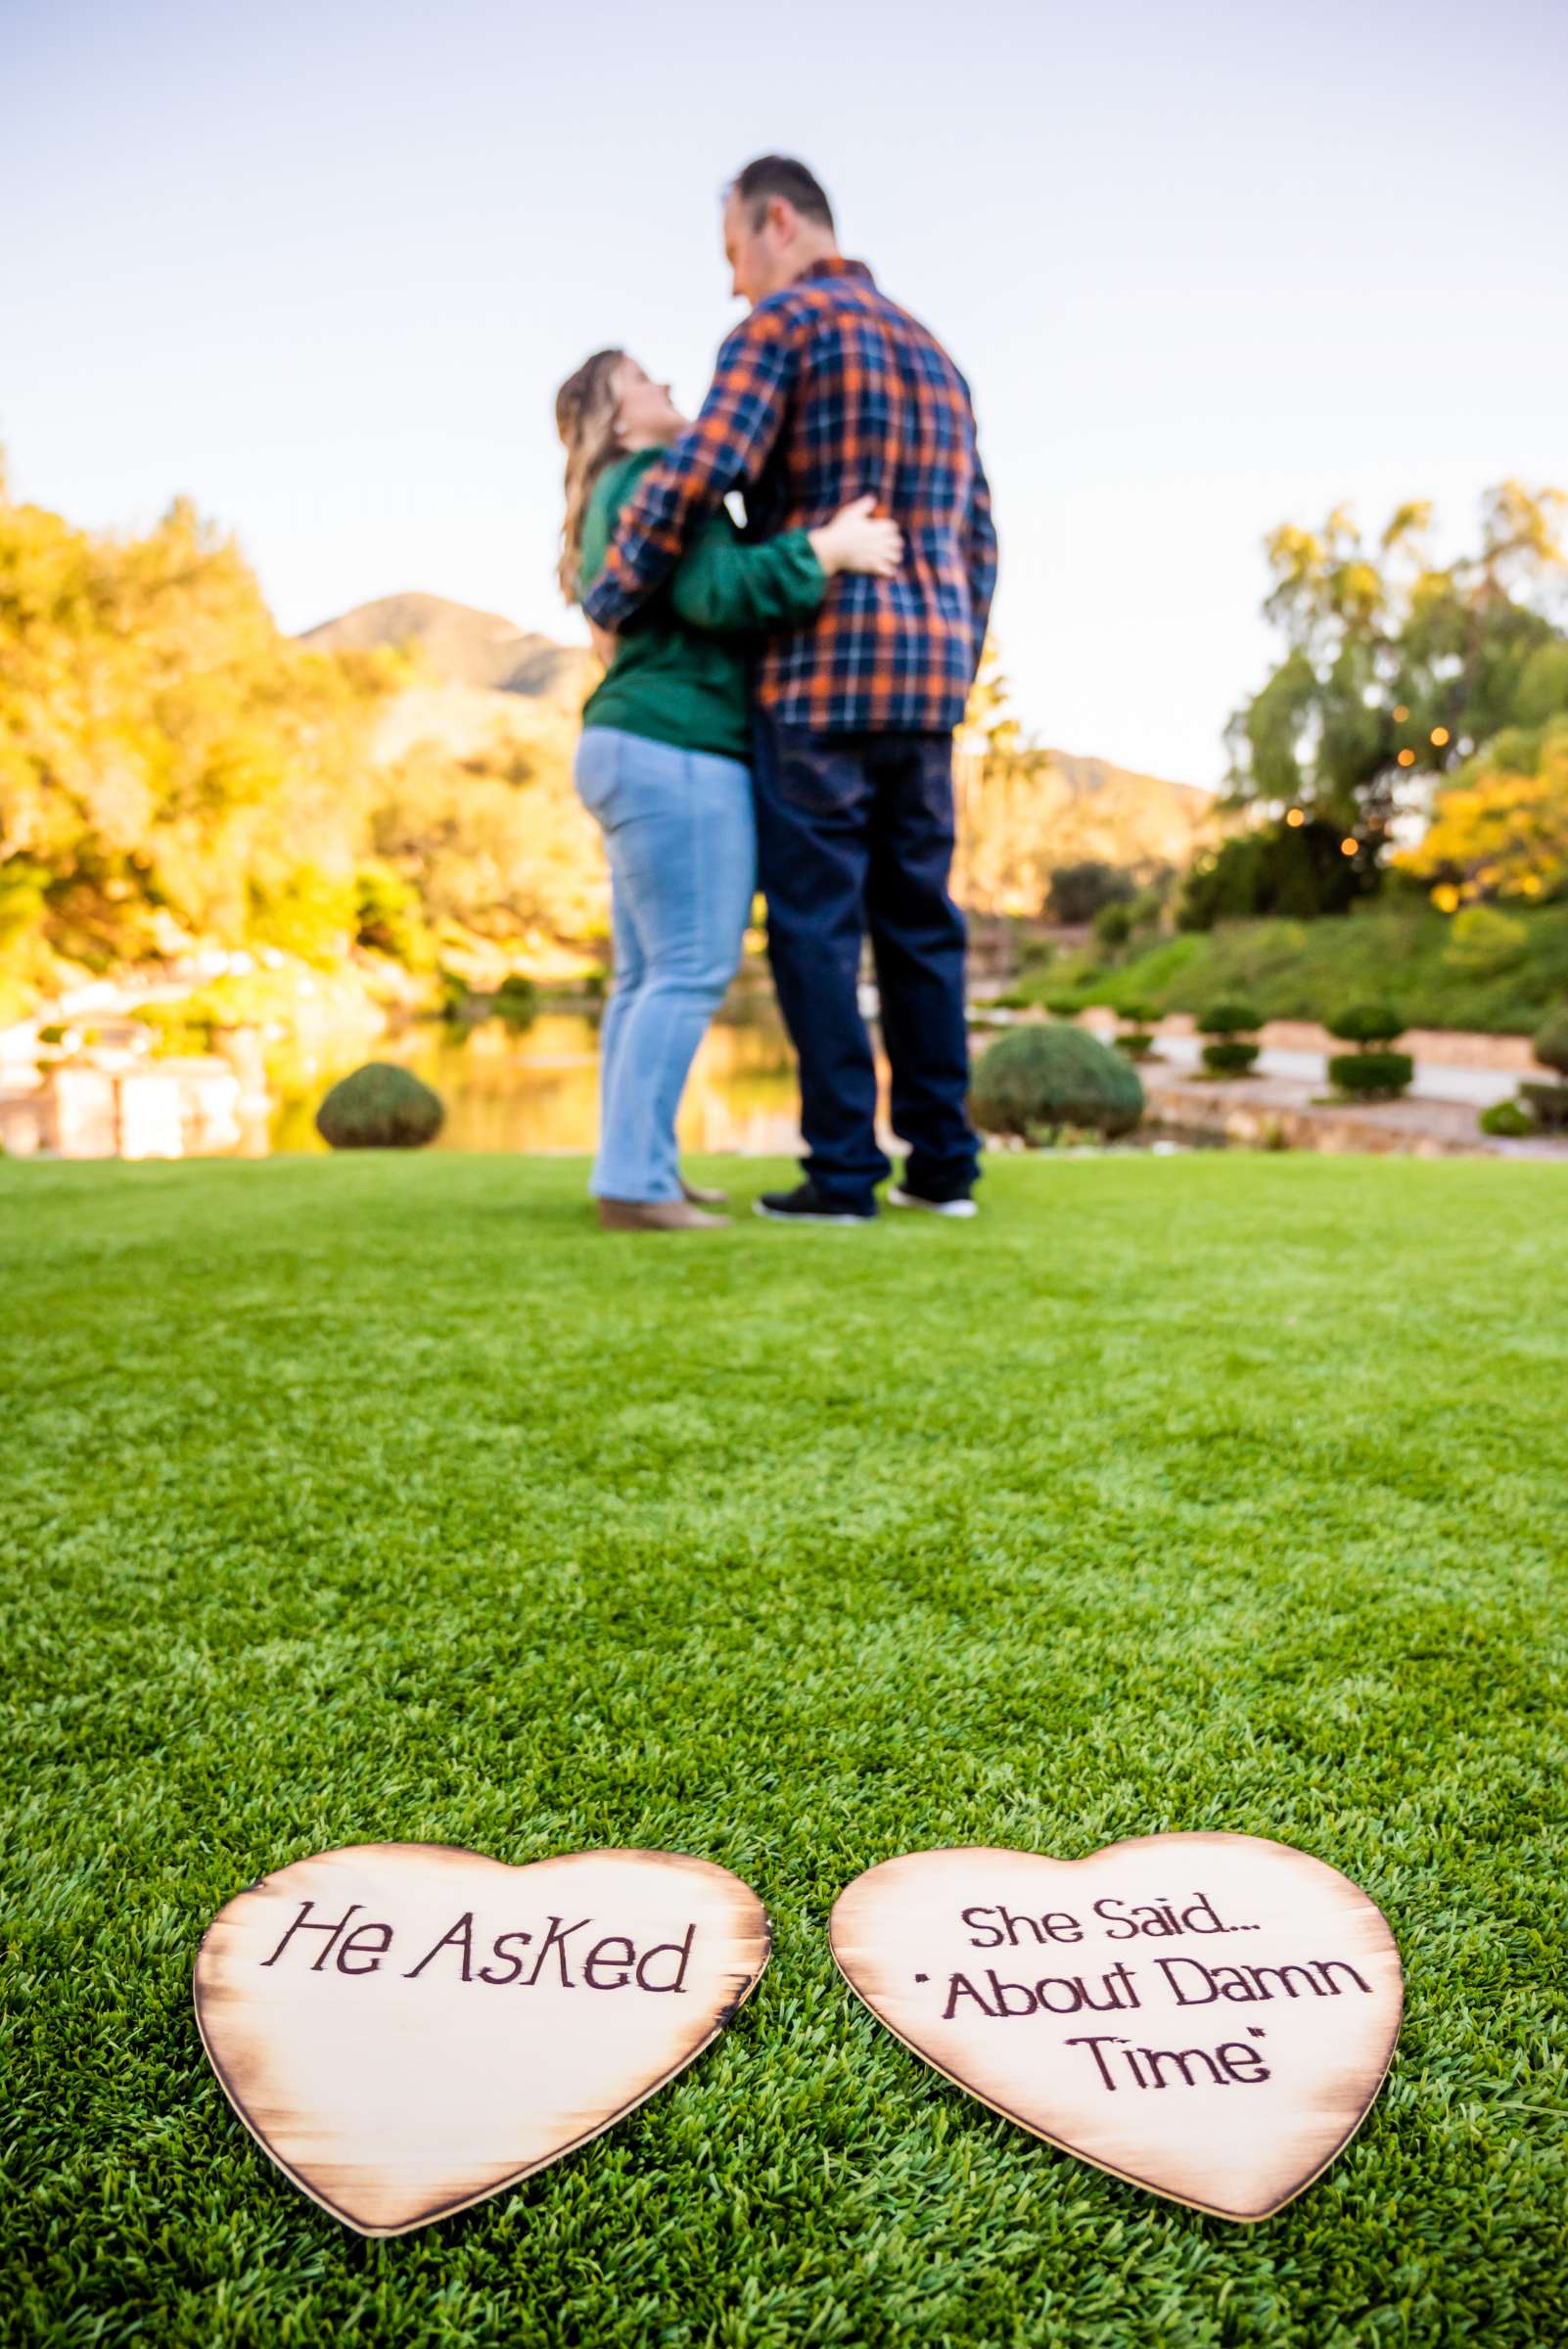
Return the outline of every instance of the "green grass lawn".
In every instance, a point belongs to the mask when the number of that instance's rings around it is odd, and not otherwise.
[[[1563,2154],[1564,1628],[1552,1591],[1568,1520],[1568,1173],[1545,1166],[1212,1156],[993,1162],[981,1223],[801,1232],[745,1221],[716,1239],[605,1238],[588,1226],[579,1164],[437,1155],[146,1167],[0,1166],[5,1373],[6,2096],[0,2338],[69,2344],[865,2344],[1550,2343],[1568,2337],[1568,2168]],[[715,1858],[756,1885],[774,1918],[774,1963],[733,2028],[671,2088],[588,2148],[471,2214],[388,2245],[352,2238],[274,2172],[233,2118],[199,2049],[188,1973],[208,1915],[260,1872],[324,1847],[384,1837],[455,1841],[517,1863],[596,1842],[671,1847]],[[830,1963],[826,1912],[848,1878],[892,1853],[971,1840],[1078,1856],[1117,1836],[1222,1827],[1299,1842],[1364,1884],[1392,1920],[1407,1967],[1407,2018],[1390,2081],[1359,2139],[1299,2203],[1253,2231],[1202,2219],[1061,2156],[948,2087],[871,2021]],[[778,1170],[743,1166],[747,1198]]]

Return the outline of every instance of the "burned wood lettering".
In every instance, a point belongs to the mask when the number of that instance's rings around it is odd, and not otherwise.
[[[198,2026],[221,2083],[242,2120],[292,2180],[346,2224],[366,2234],[395,2234],[466,2207],[581,2145],[653,2094],[703,2050],[753,1988],[768,1957],[768,1923],[756,1894],[723,1868],[682,1856],[633,1851],[577,1854],[517,1867],[448,1847],[384,1844],[329,1853],[291,1865],[227,1904],[210,1925],[194,1968]]]
[[[648,1947],[639,1955],[631,1936],[611,1933],[577,1954],[578,1972],[574,1974],[569,1951],[575,1937],[592,1931],[595,1920],[584,1916],[569,1926],[561,1916],[550,1914],[542,1931],[509,1928],[496,1934],[488,1947],[491,1962],[479,1962],[475,1955],[475,1912],[469,1909],[405,1972],[403,1979],[418,1979],[448,1950],[460,1981],[533,1988],[548,1968],[547,1985],[604,1991],[634,1987],[656,1995],[681,1994],[697,1929],[692,1921],[678,1940]],[[318,1973],[333,1959],[339,1973],[358,1975],[380,1971],[393,1950],[393,1927],[389,1922],[366,1922],[347,1930],[358,1902],[335,1922],[311,1917],[314,1903],[306,1900],[270,1956],[258,1961],[267,1968],[277,1964],[298,1934],[326,1936],[308,1967]],[[672,1979],[656,1979],[658,1972],[672,1973]]]
[[[1124,2177],[1224,2217],[1264,2217],[1310,2184],[1355,2131],[1381,2083],[1397,2032],[1401,1995],[1398,1956],[1381,1914],[1351,1883],[1309,1856],[1258,1838],[1168,1835],[1113,1847],[1077,1864],[998,1851],[933,1852],[884,1864],[851,1885],[835,1908],[831,1938],[842,1971],[882,2020],[947,2076],[1051,2142]]]
[[[997,2019],[1089,2011],[1130,2013],[1148,2004],[1185,2007],[1224,2001],[1258,2004],[1279,1997],[1336,1997],[1352,1985],[1369,1997],[1373,1986],[1347,1959],[1319,1959],[1276,1965],[1210,1964],[1194,1958],[1157,1958],[1139,1969],[1121,1959],[1095,1978],[1083,1973],[1009,1980],[989,1966],[980,1984],[961,1970],[950,1974],[944,2020],[951,2020],[963,2000]],[[961,1911],[973,1947],[1020,1946],[1020,1925],[1040,1942],[1081,1943],[1087,1932],[1108,1940],[1254,1931],[1257,1923],[1225,1924],[1208,1896],[1200,1892],[1184,1907],[1166,1898],[1131,1905],[1106,1898],[1092,1902],[1087,1925],[1066,1911],[1017,1918],[1002,1904],[992,1911],[979,1904]],[[1126,2034],[1092,2033],[1066,2038],[1064,2046],[1087,2050],[1106,2093],[1129,2087],[1160,2090],[1172,2085],[1259,2085],[1272,2076],[1258,2047],[1230,2039],[1214,2048],[1161,2049],[1134,2046]],[[1254,2041],[1267,2037],[1264,2026],[1251,2025]]]

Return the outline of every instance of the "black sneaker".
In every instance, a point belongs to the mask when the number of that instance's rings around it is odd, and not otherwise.
[[[937,1194],[931,1194],[917,1190],[906,1181],[903,1185],[891,1186],[887,1195],[890,1204],[897,1207],[914,1209],[953,1220],[968,1220],[978,1215],[978,1205],[968,1190]]]
[[[876,1220],[877,1211],[874,1201],[855,1209],[823,1193],[808,1179],[790,1192],[769,1192],[755,1201],[755,1213],[761,1218],[800,1223],[842,1225],[858,1225]]]

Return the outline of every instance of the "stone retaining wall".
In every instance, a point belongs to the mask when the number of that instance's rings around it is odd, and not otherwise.
[[[1248,1080],[1243,1093],[1233,1082],[1220,1085],[1161,1079],[1146,1067],[1142,1071],[1151,1116],[1173,1130],[1217,1137],[1249,1147],[1302,1150],[1329,1154],[1366,1154],[1431,1157],[1507,1154],[1506,1147],[1480,1133],[1473,1109],[1456,1103],[1409,1102],[1381,1106],[1316,1105],[1302,1099],[1299,1088],[1266,1080]]]

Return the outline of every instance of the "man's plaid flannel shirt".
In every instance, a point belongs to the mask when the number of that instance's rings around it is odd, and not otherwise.
[[[996,570],[995,536],[967,386],[934,337],[880,293],[864,265],[836,256],[816,263],[794,285],[761,302],[722,345],[712,390],[694,426],[648,474],[618,529],[606,565],[585,602],[589,618],[619,630],[669,574],[696,523],[733,488],[745,488],[751,536],[818,526],[854,496],[871,491],[905,532],[905,561],[893,579],[839,574],[814,623],[770,637],[760,656],[757,699],[779,722],[817,733],[947,731],[960,721],[984,639]]]

